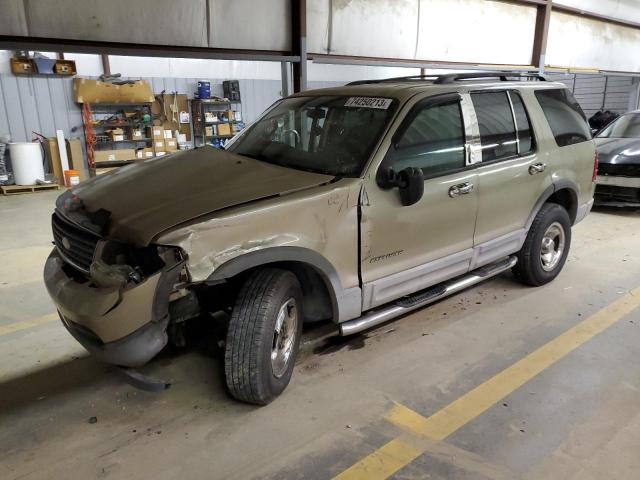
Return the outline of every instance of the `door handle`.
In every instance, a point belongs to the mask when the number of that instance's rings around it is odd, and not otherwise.
[[[449,188],[448,193],[452,198],[471,193],[474,189],[474,184],[467,182],[461,184],[455,185]]]
[[[546,164],[544,163],[538,163],[530,165],[528,170],[530,175],[535,175],[535,174],[543,172],[546,168]]]

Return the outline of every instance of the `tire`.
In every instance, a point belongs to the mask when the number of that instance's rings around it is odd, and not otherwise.
[[[289,271],[273,268],[266,268],[253,272],[244,283],[237,297],[229,324],[225,348],[225,375],[228,388],[232,396],[238,400],[252,404],[265,405],[269,403],[282,393],[289,383],[295,363],[302,331],[303,316],[302,291],[300,285],[295,275]],[[276,327],[281,310],[284,314],[280,334],[276,337]],[[276,351],[276,358],[272,361],[272,351]]]
[[[568,213],[562,206],[552,203],[545,203],[536,216],[530,228],[522,248],[517,254],[518,261],[513,270],[515,277],[522,283],[533,286],[540,286],[551,282],[561,271],[566,261],[571,241],[571,223]]]

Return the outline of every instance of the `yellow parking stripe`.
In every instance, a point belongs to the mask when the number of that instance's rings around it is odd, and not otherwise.
[[[386,417],[389,421],[412,433],[440,441],[444,439],[478,416],[506,396],[583,344],[627,315],[640,305],[640,288],[636,288],[528,355],[432,415],[426,418],[402,405],[396,404]],[[341,480],[350,480],[370,478],[385,479],[412,461],[424,451],[398,438],[389,442],[349,468],[336,477]]]
[[[5,325],[0,325],[0,336],[6,335],[12,333],[22,330],[42,325],[59,319],[59,318],[57,313],[51,313],[37,318],[18,322]]]

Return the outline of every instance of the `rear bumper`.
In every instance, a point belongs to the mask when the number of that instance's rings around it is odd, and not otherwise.
[[[581,221],[588,215],[592,208],[594,203],[594,199],[591,199],[590,201],[579,206],[576,214],[576,218],[574,222],[574,224],[576,224]]]
[[[145,281],[122,288],[115,287],[101,288],[92,285],[91,281],[80,282],[70,276],[65,271],[64,262],[55,248],[45,263],[44,278],[46,287],[58,311],[63,323],[72,336],[92,354],[108,363],[124,366],[139,366],[145,363],[158,353],[167,343],[166,329],[169,321],[168,308],[169,293],[176,280],[181,265],[177,265],[148,277]]]

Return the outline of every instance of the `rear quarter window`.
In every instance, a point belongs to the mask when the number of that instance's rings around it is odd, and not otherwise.
[[[536,90],[535,94],[548,122],[557,144],[560,147],[566,146],[590,140],[592,137],[584,112],[571,93],[565,89]]]

